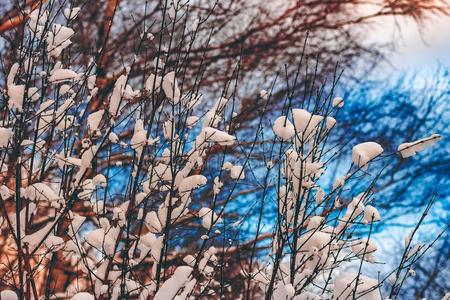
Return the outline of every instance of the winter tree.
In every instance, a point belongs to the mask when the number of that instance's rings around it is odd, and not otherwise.
[[[333,140],[340,115],[346,108],[346,100],[334,93],[343,69],[327,64],[311,72],[309,59],[321,49],[346,55],[346,50],[308,42],[304,32],[326,28],[324,35],[346,32],[345,25],[364,21],[350,18],[344,2],[300,4],[294,1],[276,11],[265,25],[255,16],[274,8],[261,6],[258,1],[196,1],[78,2],[40,0],[11,5],[1,23],[0,31],[8,32],[1,59],[5,72],[1,94],[0,155],[1,299],[372,299],[395,299],[426,252],[447,232],[445,226],[426,244],[416,236],[436,198],[431,196],[416,226],[402,241],[398,264],[375,276],[366,272],[371,266],[382,263],[377,256],[380,248],[371,236],[383,216],[377,208],[375,188],[384,175],[382,171],[399,158],[413,160],[419,151],[430,155],[442,137],[435,131],[410,141],[406,135],[394,151],[385,151],[379,141]],[[444,10],[440,1],[424,7],[411,11],[407,3],[380,3],[382,10],[365,18],[388,14],[411,14],[418,18],[427,11]],[[310,25],[286,27],[298,14],[311,21]],[[300,54],[279,69],[276,61],[294,51]],[[339,159],[339,175],[333,183],[327,184],[334,164]],[[115,23],[115,15],[137,7],[139,11]],[[242,28],[228,23],[241,7]],[[246,83],[260,71],[263,75],[256,88]],[[101,21],[92,20],[98,7],[105,4]],[[323,7],[338,12],[328,19]],[[327,19],[325,23],[313,21],[314,17]],[[301,45],[284,46],[293,40]],[[357,44],[350,50],[362,51]],[[363,3],[352,1],[352,8]]]

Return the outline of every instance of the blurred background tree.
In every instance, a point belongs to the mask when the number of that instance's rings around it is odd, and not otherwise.
[[[403,74],[394,78],[368,79],[371,71],[388,60],[396,45],[395,41],[379,43],[374,37],[373,22],[387,17],[411,19],[420,28],[429,21],[439,17],[449,17],[450,5],[447,0],[313,0],[309,1],[289,0],[283,1],[233,0],[218,1],[191,0],[186,11],[188,21],[178,23],[174,31],[180,33],[180,39],[186,41],[189,37],[182,37],[183,27],[198,26],[196,38],[183,62],[188,67],[186,77],[199,71],[204,72],[201,84],[187,80],[185,85],[200,85],[208,87],[206,99],[215,99],[235,75],[236,61],[240,62],[239,75],[242,83],[234,95],[240,108],[238,135],[244,135],[252,128],[258,105],[249,95],[256,95],[263,88],[267,89],[277,74],[285,78],[295,78],[298,62],[303,61],[300,77],[302,87],[291,95],[295,105],[304,105],[307,98],[315,96],[320,86],[335,69],[339,61],[338,75],[344,69],[339,89],[347,104],[341,115],[336,139],[360,141],[375,140],[390,151],[395,151],[394,146],[402,142],[422,138],[430,132],[440,133],[444,138],[432,155],[421,155],[420,159],[406,160],[399,159],[395,164],[388,166],[390,176],[379,182],[376,188],[380,193],[377,203],[386,212],[384,226],[405,226],[404,215],[417,213],[437,187],[440,193],[434,210],[433,223],[448,225],[450,145],[448,139],[450,125],[449,102],[450,75],[447,66],[436,68],[432,75],[424,79],[421,74]],[[79,54],[71,63],[86,66],[93,55],[98,55],[97,84],[102,92],[90,105],[92,111],[100,108],[111,91],[124,63],[137,55],[137,64],[129,77],[133,85],[142,85],[151,67],[148,63],[157,53],[157,41],[161,36],[159,26],[164,17],[161,12],[167,1],[102,0],[98,1],[66,1],[67,6],[81,6],[83,12],[75,21],[74,28],[76,32],[71,50]],[[28,0],[24,1],[1,1],[0,8],[1,57],[3,81],[16,57],[27,13],[43,4],[58,6],[62,1]],[[444,254],[448,252],[448,234],[428,262],[417,270],[417,282],[430,284],[412,284],[413,296],[436,298],[449,289],[448,283],[433,271],[450,268]],[[281,106],[288,93],[283,84],[274,88],[273,109]],[[141,48],[137,46],[142,26],[154,33],[154,40],[147,38]],[[169,67],[177,63],[178,58],[173,56],[165,62]],[[184,42],[176,53],[183,53]],[[336,169],[338,174],[340,162],[336,162]]]

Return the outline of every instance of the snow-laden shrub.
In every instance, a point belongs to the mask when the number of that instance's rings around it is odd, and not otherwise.
[[[98,59],[104,55],[100,49],[86,65],[71,65],[72,40],[77,34],[70,26],[83,11],[78,7],[64,9],[64,25],[51,7],[42,6],[28,14],[22,45],[5,81],[0,133],[2,183],[0,220],[5,250],[2,254],[2,299],[51,297],[77,299],[197,299],[201,298],[332,299],[381,299],[379,286],[389,280],[392,287],[389,297],[395,297],[405,278],[410,275],[412,265],[430,246],[413,241],[415,230],[406,239],[400,265],[384,277],[374,278],[358,273],[343,272],[347,263],[357,261],[360,266],[377,262],[378,247],[370,237],[372,226],[382,219],[373,200],[374,185],[379,174],[369,174],[371,164],[392,159],[375,140],[354,145],[348,170],[330,187],[322,185],[320,178],[326,175],[328,161],[339,154],[339,145],[327,145],[327,138],[339,124],[337,111],[345,108],[343,99],[329,95],[315,99],[316,105],[293,106],[287,100],[277,119],[269,125],[268,107],[273,90],[261,92],[254,100],[260,102],[260,110],[249,135],[238,136],[240,107],[232,91],[226,91],[215,100],[204,98],[201,92],[201,68],[197,78],[185,78],[184,69],[189,57],[189,40],[195,40],[199,22],[190,27],[186,26],[181,36],[170,30],[175,22],[184,22],[186,7],[176,1],[166,9],[167,17],[160,33],[143,32],[137,47],[145,40],[160,34],[158,50],[152,58],[135,55],[107,77],[112,84],[106,85],[97,77]],[[248,233],[243,230],[247,215],[244,208],[238,215],[229,212],[239,194],[246,194],[245,185],[257,185],[262,194],[250,205],[260,207],[258,221]],[[400,144],[397,152],[403,157],[411,156],[436,142],[441,137],[433,135],[418,141]],[[351,182],[369,180],[367,190],[349,192]],[[264,218],[265,204],[272,200],[276,207],[275,218]],[[135,62],[142,59],[154,62],[145,72],[135,68]],[[368,228],[366,238],[351,237],[360,227]],[[265,182],[259,183],[255,171],[264,173]],[[263,159],[255,158],[257,149],[263,149]],[[139,73],[145,80],[137,80],[135,72]],[[255,167],[261,160],[265,162],[263,167]],[[219,159],[220,163],[208,165],[211,161]],[[248,241],[239,242],[239,234]],[[345,199],[350,193],[357,196]]]

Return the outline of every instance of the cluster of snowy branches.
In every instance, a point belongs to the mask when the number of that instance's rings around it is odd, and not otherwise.
[[[431,200],[417,226],[404,240],[402,262],[389,273],[373,278],[362,274],[363,265],[377,263],[377,245],[371,238],[372,226],[381,219],[373,197],[375,184],[381,173],[371,174],[369,164],[388,163],[396,155],[407,158],[431,146],[441,138],[436,134],[399,145],[397,153],[386,154],[378,143],[370,141],[354,145],[348,169],[330,188],[319,181],[326,173],[328,163],[340,154],[341,145],[328,145],[327,141],[338,121],[339,110],[345,109],[343,98],[332,96],[337,77],[330,92],[316,86],[317,96],[308,99],[301,108],[292,106],[294,92],[298,87],[301,61],[295,78],[286,78],[288,92],[278,118],[272,122],[268,113],[274,89],[279,83],[275,80],[253,97],[259,108],[252,135],[238,136],[239,116],[248,112],[241,108],[235,94],[240,78],[240,60],[235,63],[234,77],[214,100],[202,94],[202,77],[207,66],[201,65],[195,78],[186,78],[186,68],[192,54],[190,50],[205,19],[187,20],[188,5],[181,0],[164,5],[160,32],[151,32],[144,26],[135,46],[135,56],[115,70],[113,86],[103,86],[97,79],[97,59],[105,49],[99,49],[86,65],[73,64],[72,40],[77,33],[70,26],[82,11],[79,7],[58,7],[56,2],[39,6],[28,13],[15,63],[10,66],[2,94],[0,142],[2,185],[0,222],[5,251],[1,254],[1,299],[173,299],[228,298],[257,299],[381,299],[380,285],[390,285],[390,293],[382,297],[396,298],[405,280],[414,274],[413,265],[434,244],[421,244],[414,237],[431,206]],[[257,184],[262,196],[250,204],[258,208],[257,222],[250,234],[242,232],[248,215],[228,213],[237,198],[256,176],[254,172],[262,172],[264,180]],[[144,71],[135,69],[143,42],[151,40],[158,50],[155,57],[144,56],[148,66]],[[349,182],[369,180],[366,190],[356,191],[349,189]],[[276,218],[268,220],[264,215],[269,202],[276,206]],[[346,265],[357,262],[359,269],[356,273],[345,272]],[[361,228],[366,228],[367,236],[355,238]],[[130,79],[131,72],[142,72],[139,79]],[[241,284],[236,286],[230,276],[241,278]],[[264,153],[263,159],[254,158],[259,150]],[[91,103],[102,102],[101,108],[93,108]],[[243,156],[234,155],[237,148]],[[63,286],[55,285],[64,278]]]

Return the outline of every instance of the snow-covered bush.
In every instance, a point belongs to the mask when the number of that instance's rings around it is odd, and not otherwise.
[[[401,263],[389,273],[374,279],[362,274],[362,265],[377,263],[377,245],[371,238],[372,226],[382,219],[373,197],[376,180],[381,174],[370,174],[371,165],[390,161],[396,153],[385,154],[378,142],[370,141],[354,145],[347,171],[331,186],[325,186],[321,179],[326,176],[328,162],[338,156],[343,145],[328,145],[326,141],[338,124],[338,111],[345,108],[343,99],[334,97],[333,90],[303,102],[302,107],[293,107],[290,92],[277,119],[271,122],[268,108],[278,82],[270,83],[254,98],[260,105],[252,130],[239,135],[239,116],[248,112],[241,107],[235,93],[239,81],[240,63],[236,62],[235,75],[220,95],[202,94],[203,64],[195,78],[186,78],[185,70],[191,55],[190,48],[202,23],[200,19],[183,27],[183,32],[175,31],[175,23],[190,21],[185,3],[177,0],[163,9],[165,15],[159,32],[149,32],[145,26],[136,45],[136,55],[125,59],[111,76],[113,85],[105,85],[97,76],[104,53],[102,48],[83,65],[71,63],[77,54],[71,43],[77,34],[70,26],[83,11],[78,7],[64,7],[62,16],[58,7],[42,5],[27,14],[23,38],[14,64],[10,65],[2,94],[0,141],[2,185],[0,222],[2,233],[1,299],[67,298],[72,299],[198,299],[202,298],[287,299],[381,299],[379,285],[391,284],[390,298],[395,298],[406,277],[410,276],[413,264],[432,246],[414,241],[415,230],[406,238]],[[399,145],[398,155],[409,157],[438,141],[441,136],[434,134],[429,137]],[[235,201],[247,192],[246,188],[258,190],[262,196],[252,200],[250,205],[258,208],[257,223],[253,224],[244,203]],[[142,54],[142,44],[151,40],[158,47],[154,55]],[[355,180],[367,183],[366,190],[354,191],[351,185]],[[356,262],[359,266],[359,272],[345,272],[346,265]],[[137,69],[136,61],[149,62],[146,70]],[[267,208],[275,208],[275,217],[265,218]],[[297,78],[288,80],[290,88],[296,89]],[[356,238],[362,227],[368,232],[366,236]],[[318,88],[312,85],[310,95]]]

